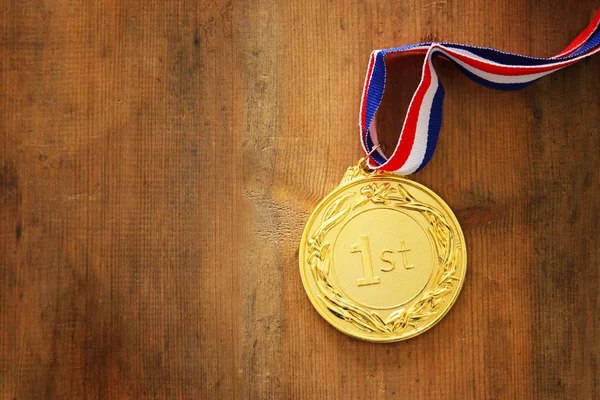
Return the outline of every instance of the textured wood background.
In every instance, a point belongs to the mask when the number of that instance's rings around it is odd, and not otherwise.
[[[296,399],[405,398],[600,398],[600,245],[600,57],[590,58],[518,92],[500,92],[480,87],[441,60],[437,65],[446,89],[445,118],[437,153],[427,168],[413,177],[439,193],[454,208],[465,232],[469,254],[467,281],[455,307],[435,328],[412,340],[389,345],[363,343],[340,334],[314,311],[303,290],[297,266],[297,248],[304,223],[315,204],[337,184],[346,168],[361,156],[356,127],[360,93],[371,49],[428,40],[457,41],[539,56],[554,55],[585,27],[598,5],[597,1],[428,1],[336,1],[107,1],[94,5],[84,0],[2,1],[0,48],[0,399],[208,398]],[[386,97],[381,124],[387,143],[392,143],[421,61],[392,66],[389,84],[396,94]]]

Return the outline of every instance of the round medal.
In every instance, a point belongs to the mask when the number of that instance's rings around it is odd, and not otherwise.
[[[461,289],[466,271],[466,251],[463,233],[454,215],[445,202],[423,185],[386,172],[366,172],[360,167],[350,167],[340,186],[321,201],[310,217],[303,234],[299,251],[300,271],[305,289],[313,305],[326,320],[339,330],[353,337],[374,342],[391,342],[411,338],[427,330],[439,321],[453,305]]]
[[[369,60],[359,115],[360,141],[367,157],[361,160],[358,166],[349,168],[340,186],[325,198],[313,212],[304,231],[299,250],[300,270],[304,286],[313,305],[326,320],[339,330],[354,337],[375,342],[391,342],[411,338],[430,328],[444,316],[455,302],[462,286],[466,271],[466,251],[463,234],[456,218],[446,203],[425,186],[400,177],[420,171],[433,156],[441,126],[444,91],[434,67],[433,58],[441,56],[453,62],[472,79],[487,86],[509,90],[521,88],[547,75],[600,51],[600,9],[588,27],[558,55],[548,58],[536,58],[473,46],[448,43],[429,42],[373,51]],[[386,61],[390,56],[403,54],[424,54],[421,79],[409,104],[394,151],[388,155],[381,149],[376,126],[376,116],[384,97],[387,73]]]

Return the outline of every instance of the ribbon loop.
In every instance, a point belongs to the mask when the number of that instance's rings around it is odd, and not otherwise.
[[[433,156],[442,122],[442,106],[444,91],[432,63],[433,58],[440,55],[454,64],[471,79],[485,86],[503,90],[514,90],[522,88],[551,73],[563,68],[600,51],[600,8],[590,23],[577,38],[558,54],[549,58],[539,58],[503,52],[494,49],[451,43],[443,43],[429,42],[373,51],[370,58],[362,97],[360,117],[361,140],[365,153],[372,153],[368,160],[369,168],[394,172],[400,175],[409,175],[422,169]],[[380,149],[373,151],[378,144],[375,117],[382,100],[386,81],[386,56],[390,54],[425,54],[420,82],[409,105],[399,139],[393,154],[388,159]]]

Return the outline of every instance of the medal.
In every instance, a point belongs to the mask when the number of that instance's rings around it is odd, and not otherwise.
[[[401,176],[413,174],[423,168],[433,155],[441,125],[444,92],[431,60],[440,55],[453,63],[470,78],[489,87],[506,90],[521,88],[548,74],[572,64],[600,50],[600,9],[588,27],[562,52],[552,58],[537,58],[502,52],[492,49],[448,43],[424,43],[374,51],[370,58],[360,111],[361,142],[367,156],[345,173],[340,185],[321,201],[310,216],[302,236],[299,252],[300,272],[304,287],[312,304],[322,317],[340,331],[356,338],[376,342],[392,342],[414,337],[435,325],[451,308],[460,293],[466,274],[466,245],[459,223],[447,204],[427,187]],[[421,80],[410,103],[396,148],[389,158],[380,150],[374,118],[383,97],[386,74],[386,58],[404,54],[421,54],[425,55]]]
[[[394,174],[367,170],[362,159],[358,166],[349,168],[341,184],[316,207],[306,226],[300,247],[300,266],[303,283],[313,305],[326,320],[346,334],[361,339],[380,342],[396,341],[412,337],[434,325],[450,308],[459,294],[466,273],[466,251],[462,231],[452,211],[438,196],[424,186]]]

